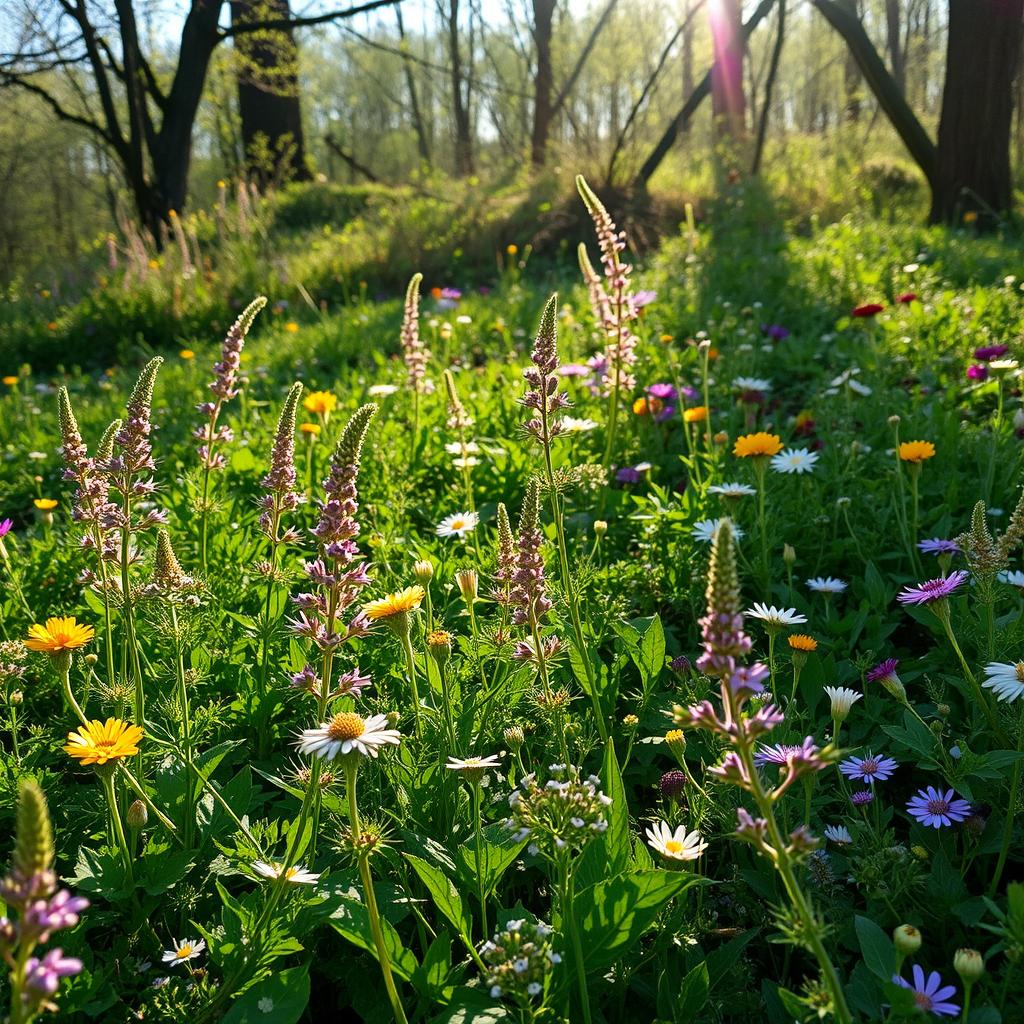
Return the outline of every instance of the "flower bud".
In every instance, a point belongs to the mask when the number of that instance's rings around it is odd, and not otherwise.
[[[23,691],[19,690],[13,690],[8,697],[8,703],[15,707],[20,706],[23,702]]]
[[[456,580],[461,594],[464,600],[467,604],[471,604],[477,599],[478,589],[478,575],[475,569],[465,569],[456,573]]]
[[[622,723],[624,727],[631,730],[636,728],[639,723],[639,718],[634,714],[628,714],[623,717]]]
[[[148,810],[145,803],[140,799],[136,799],[128,808],[126,815],[126,823],[130,829],[137,830],[144,828],[148,822]]]
[[[898,426],[901,421],[899,414],[894,414],[889,416],[887,420],[888,424],[892,427]]]
[[[389,727],[393,728],[397,726],[400,720],[400,715],[398,711],[388,711],[386,716],[387,718]]]
[[[785,543],[783,550],[783,559],[786,565],[791,566],[796,562],[796,552],[792,545]]]
[[[519,751],[523,746],[525,739],[523,730],[521,726],[515,725],[506,728],[503,733],[504,742],[514,753]]]
[[[678,675],[685,676],[689,674],[691,670],[691,661],[684,655],[680,655],[670,660],[669,665],[670,669]]]
[[[893,930],[893,942],[898,952],[903,956],[913,955],[919,950],[922,944],[922,934],[914,925],[904,924]]]
[[[948,718],[951,713],[951,707],[947,704],[941,703],[936,706],[937,714],[943,718]]]
[[[665,736],[665,742],[672,754],[682,766],[684,763],[684,756],[686,748],[686,741],[683,731],[678,729],[669,731]]]
[[[451,657],[452,649],[452,639],[451,634],[443,630],[435,630],[427,635],[427,650],[439,668],[443,669]]]
[[[972,984],[980,979],[984,975],[986,968],[982,955],[976,950],[968,948],[959,948],[956,953],[954,959],[954,968],[966,985]]]
[[[659,783],[662,797],[666,802],[677,801],[681,803],[685,801],[684,792],[688,783],[686,775],[678,769],[674,769],[663,774]]]
[[[427,560],[418,560],[413,567],[413,574],[418,583],[424,587],[432,580],[434,573],[433,564]]]
[[[93,666],[99,661],[98,656],[94,653],[89,653],[84,656],[83,660],[87,666]]]
[[[594,532],[597,538],[602,538],[606,535],[608,528],[608,523],[603,520],[596,520],[593,525]]]

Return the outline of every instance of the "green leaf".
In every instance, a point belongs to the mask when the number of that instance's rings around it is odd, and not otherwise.
[[[482,833],[480,873],[483,877],[485,893],[491,893],[505,872],[518,856],[526,844],[526,840],[516,841],[508,827],[503,823],[496,823],[483,828]],[[473,841],[458,847],[454,853],[459,883],[474,893],[477,888],[477,873]]]
[[[422,995],[432,1002],[442,1001],[444,989],[451,970],[452,943],[450,933],[443,928],[428,948],[421,963],[413,974],[413,984]]]
[[[854,923],[864,963],[876,977],[885,982],[890,982],[895,971],[896,955],[894,946],[888,935],[873,921],[865,917],[857,915]]]
[[[698,877],[682,872],[655,870],[614,877],[582,891],[575,897],[576,927],[580,935],[585,936],[584,963],[587,972],[604,969],[626,954],[644,933],[652,927],[666,903],[699,881]]]
[[[273,973],[246,991],[232,1006],[222,1019],[223,1024],[295,1024],[304,1012],[309,1000],[310,986],[307,966],[301,966]]]
[[[376,946],[373,938],[367,909],[363,903],[359,891],[352,887],[342,891],[337,889],[331,894],[339,903],[328,919],[328,923],[348,941],[377,957]],[[418,965],[415,955],[404,946],[396,930],[386,919],[381,918],[381,926],[385,945],[393,970],[406,981],[410,980]]]
[[[503,1006],[496,1002],[479,989],[464,987],[456,987],[448,1006],[437,1016],[432,1019],[432,1024],[496,1024],[517,1019]]]
[[[457,889],[450,879],[436,866],[419,857],[406,853],[405,857],[428,890],[436,907],[453,926],[466,943],[472,945],[471,935],[472,927],[471,917]]]
[[[732,969],[738,961],[744,949],[758,933],[758,928],[753,928],[735,937],[725,944],[707,955],[706,960],[708,966],[710,986],[713,990]]]
[[[608,828],[604,833],[593,839],[584,852],[576,869],[576,884],[580,887],[597,884],[603,879],[627,872],[630,866],[631,848],[628,803],[613,743],[610,738],[606,746],[602,774],[602,790],[613,801],[607,810]]]
[[[676,1003],[673,1008],[674,1024],[689,1024],[695,1020],[707,1001],[710,993],[710,981],[707,961],[703,961],[690,970],[682,982]]]
[[[647,620],[642,619],[634,620],[634,625],[646,622],[646,628],[641,630],[642,637],[639,646],[631,655],[641,675],[645,688],[656,681],[664,666],[666,644],[664,632],[659,616],[656,615]]]

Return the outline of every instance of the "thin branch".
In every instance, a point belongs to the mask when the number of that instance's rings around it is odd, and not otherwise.
[[[348,18],[384,7],[400,4],[403,0],[368,0],[370,1],[355,7],[343,9],[315,16],[294,18],[285,18],[246,22],[222,29],[217,37],[222,40],[240,34],[268,30],[280,30],[287,31],[296,28],[314,26]]]
[[[113,145],[114,141],[104,129],[96,122],[66,110],[55,97],[41,87],[21,76],[0,69],[0,88],[13,86],[21,88],[41,98],[50,108],[58,118],[67,122],[81,126],[97,134],[109,144]]]

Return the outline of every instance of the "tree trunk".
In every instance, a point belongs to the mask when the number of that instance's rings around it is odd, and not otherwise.
[[[720,0],[708,7],[712,37],[714,62],[711,71],[712,112],[717,134],[721,137],[741,138],[745,131],[745,108],[743,74],[745,43],[742,31],[740,0]]]
[[[759,174],[766,139],[774,86],[779,66],[785,36],[786,0],[779,0],[777,34],[771,57],[765,85],[763,111],[758,127],[754,154],[751,166],[751,175]]]
[[[459,40],[459,0],[448,0],[448,8],[444,17],[447,23],[450,73],[455,134],[455,174],[460,177],[467,177],[473,173],[473,152],[470,110],[468,100],[463,94],[463,84],[462,59]]]
[[[534,79],[534,107],[531,140],[531,163],[535,169],[544,167],[552,116],[553,73],[551,51],[553,21],[557,0],[532,0],[534,14],[532,32],[536,50],[536,69]]]
[[[930,220],[934,222],[957,222],[965,212],[975,213],[981,226],[994,226],[1011,206],[1010,133],[1013,110],[1013,84],[1021,47],[1024,0],[949,0],[949,11],[946,74],[938,140],[938,152]]]
[[[691,7],[693,0],[685,0],[683,18],[682,61],[682,85],[684,98],[689,96],[694,92],[693,53],[694,26],[692,22],[692,12]]]
[[[901,93],[906,94],[906,61],[901,39],[900,8],[899,0],[886,0],[887,45],[889,50],[890,61],[893,77]]]
[[[305,155],[298,76],[298,50],[291,30],[266,29],[235,36],[235,50],[237,58],[237,83],[242,139],[248,173],[261,189],[281,180],[306,180],[310,177]],[[230,0],[232,24],[236,26],[256,20],[291,19],[289,0]]]

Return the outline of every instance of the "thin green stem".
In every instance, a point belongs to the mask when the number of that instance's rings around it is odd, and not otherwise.
[[[481,918],[481,936],[486,940],[489,936],[487,920],[486,893],[482,865],[481,785],[479,779],[475,779],[472,784],[473,788],[473,803],[475,842],[474,854]]]
[[[107,770],[100,770],[98,774],[106,796],[112,825],[115,837],[120,849],[127,881],[130,886],[134,885],[134,879],[131,852],[125,834],[114,789],[112,772]]]
[[[415,656],[411,640],[411,628],[407,625],[401,635],[401,639],[407,666],[413,703],[414,726],[417,737],[421,737],[422,731],[420,713],[420,706],[415,661]]]
[[[563,935],[569,939],[572,947],[575,971],[584,1024],[591,1024],[591,1013],[584,960],[581,942],[574,916],[574,882],[572,869],[568,855],[563,855],[559,861],[560,877],[560,904]]]

